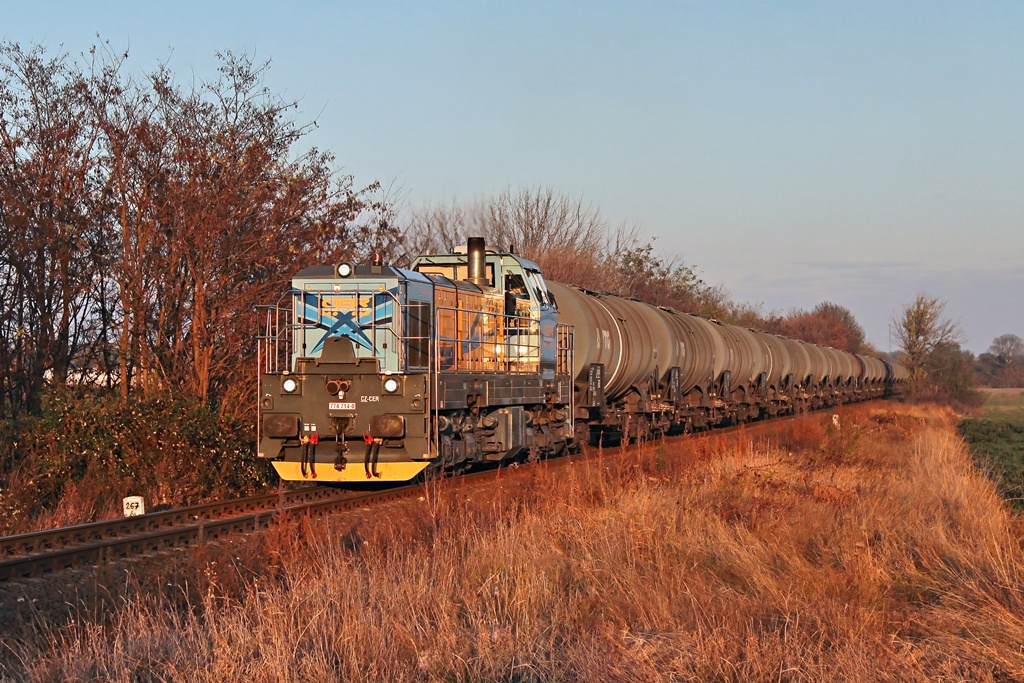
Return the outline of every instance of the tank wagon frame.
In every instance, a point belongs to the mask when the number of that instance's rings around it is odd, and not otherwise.
[[[282,479],[352,482],[372,480],[403,481],[444,469],[456,470],[482,462],[551,456],[582,443],[650,438],[889,395],[899,390],[907,372],[898,364],[742,328],[633,300],[545,281],[537,265],[512,253],[487,247],[481,238],[470,238],[468,245],[449,254],[420,255],[407,270],[380,263],[307,268],[294,276],[291,290],[276,304],[264,307],[265,324],[259,335],[259,455],[270,460]]]

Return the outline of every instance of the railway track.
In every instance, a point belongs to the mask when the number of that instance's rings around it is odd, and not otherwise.
[[[119,559],[215,541],[228,536],[254,532],[266,528],[282,514],[324,515],[373,503],[380,499],[409,495],[418,488],[413,486],[377,492],[349,492],[322,486],[304,488],[123,518],[0,538],[0,582],[38,577],[68,568],[102,564]]]
[[[99,566],[127,558],[187,547],[263,530],[284,515],[319,517],[422,494],[423,485],[415,484],[374,491],[345,491],[325,486],[313,486],[257,496],[50,530],[0,537],[0,583],[41,577],[75,567]],[[753,436],[758,431],[802,416],[790,416],[704,432],[700,436],[714,438],[723,437],[745,428]],[[490,469],[462,475],[459,480],[465,484],[484,485],[490,480],[501,476],[501,469]],[[547,461],[555,467],[592,458],[598,449],[587,448],[583,454]]]

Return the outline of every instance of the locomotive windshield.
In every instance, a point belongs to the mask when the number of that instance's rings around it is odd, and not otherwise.
[[[540,271],[531,269],[526,271],[530,284],[531,288],[534,292],[536,301],[542,305],[548,305],[552,304],[550,295]]]
[[[351,340],[356,358],[380,358],[385,369],[398,370],[398,344],[400,319],[396,314],[401,308],[397,283],[352,281],[341,283],[335,282],[305,283],[302,289],[294,291],[294,332],[293,361],[298,358],[317,358],[322,354],[325,342],[332,337],[343,337]]]

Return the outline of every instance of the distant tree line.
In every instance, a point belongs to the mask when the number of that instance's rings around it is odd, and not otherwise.
[[[995,387],[1024,387],[1024,340],[1016,334],[1004,334],[995,338],[987,352],[980,354],[975,361],[974,370],[980,384],[984,386]]]

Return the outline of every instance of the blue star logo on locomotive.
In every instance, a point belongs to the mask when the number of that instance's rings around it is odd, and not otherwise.
[[[322,297],[317,293],[305,293],[303,297],[303,309],[300,324],[326,330],[312,350],[313,354],[320,353],[328,337],[345,336],[372,353],[377,353],[374,343],[363,331],[368,328],[378,327],[387,328],[392,322],[394,311],[394,300],[392,296],[384,296],[379,298],[375,295],[383,292],[371,294],[373,306],[357,306],[355,311],[327,310],[322,305]]]

